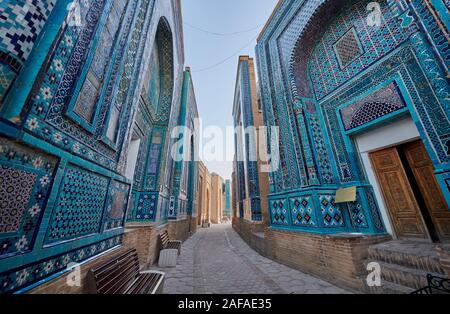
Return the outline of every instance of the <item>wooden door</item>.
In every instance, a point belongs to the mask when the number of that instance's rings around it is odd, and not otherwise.
[[[394,229],[398,238],[405,239],[416,239],[431,240],[424,222],[417,202],[402,164],[400,157],[396,148],[391,148],[369,154],[382,191],[386,205],[389,211]]]
[[[410,143],[402,147],[404,153],[417,183],[417,185],[423,198],[437,234],[441,241],[450,241],[450,211],[447,204],[434,173],[434,167],[430,158],[421,140],[416,142]]]

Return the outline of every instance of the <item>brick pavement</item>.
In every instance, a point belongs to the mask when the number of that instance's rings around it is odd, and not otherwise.
[[[260,255],[248,246],[232,228],[230,223],[221,225],[214,225],[209,229],[201,229],[193,236],[183,244],[177,267],[160,269],[166,273],[165,293],[172,294],[272,294],[285,293],[304,294],[315,293],[324,294],[343,293],[347,292],[327,282],[275,262]]]

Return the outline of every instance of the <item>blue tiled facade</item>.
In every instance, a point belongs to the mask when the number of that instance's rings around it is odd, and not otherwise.
[[[17,1],[7,0],[0,3],[0,271],[0,293],[17,292],[65,271],[68,264],[80,263],[121,245],[126,221],[163,223],[167,221],[174,169],[174,163],[169,156],[169,130],[177,124],[181,103],[182,76],[184,64],[182,39],[180,2],[160,0],[123,0],[79,1],[74,9],[72,1]],[[133,180],[126,176],[130,142],[136,133],[142,137],[138,162]],[[156,66],[148,62],[153,52],[157,51]],[[82,23],[75,23],[77,16]]]
[[[225,203],[224,216],[231,217],[232,211],[232,191],[231,184],[232,184],[230,179],[226,179],[228,180],[225,180]]]
[[[199,146],[198,113],[191,70],[188,68],[184,73],[184,77],[178,126],[180,127],[178,134],[178,142],[175,149],[180,156],[184,156],[181,161],[177,161],[175,165],[173,182],[172,183],[172,196],[173,202],[169,208],[169,219],[175,220],[184,218],[187,216],[194,218],[198,216],[196,212],[197,206],[198,182],[198,154]]]
[[[378,1],[381,10],[380,25],[368,24],[368,1],[285,0],[280,2],[272,17],[259,37],[256,50],[265,122],[266,126],[280,126],[280,169],[270,174],[269,212],[273,228],[328,234],[343,233],[384,234],[386,230],[373,189],[366,175],[353,139],[354,136],[410,115],[419,131],[436,170],[435,174],[449,203],[450,192],[446,183],[449,175],[449,101],[450,89],[449,82],[450,44],[448,40],[449,11],[443,1],[408,1],[398,0]],[[335,204],[336,189],[357,186],[356,202]]]
[[[256,127],[254,114],[258,99],[255,99],[256,95],[256,85],[253,77],[253,82],[249,71],[254,71],[253,64],[253,60],[242,56],[239,61],[237,78],[235,90],[233,114],[235,131],[235,146],[236,158],[235,162],[237,199],[239,211],[239,217],[254,221],[263,221],[261,201],[260,182],[258,156],[251,156],[258,151],[257,142],[257,132],[248,132],[249,128]]]

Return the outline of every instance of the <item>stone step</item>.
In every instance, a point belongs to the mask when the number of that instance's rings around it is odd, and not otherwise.
[[[368,262],[369,261],[377,262],[378,261],[390,264],[395,264],[406,267],[424,271],[428,273],[436,273],[442,276],[445,273],[440,264],[438,256],[432,244],[412,243],[397,241],[393,241],[391,242],[373,246],[369,248]]]
[[[410,294],[416,290],[412,288],[401,285],[396,284],[385,280],[382,280],[382,286],[380,287],[369,287],[368,289],[370,294]]]
[[[381,276],[382,280],[399,285],[408,287],[416,290],[427,286],[427,274],[430,273],[435,276],[441,276],[441,274],[431,272],[414,268],[407,267],[396,264],[385,263],[383,262],[379,262],[381,269]]]

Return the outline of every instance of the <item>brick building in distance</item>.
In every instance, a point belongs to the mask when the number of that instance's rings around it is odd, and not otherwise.
[[[222,223],[222,220],[225,207],[225,188],[224,190],[225,185],[224,180],[221,176],[216,173],[211,173],[211,187],[212,191],[211,208],[211,223],[218,224]]]

